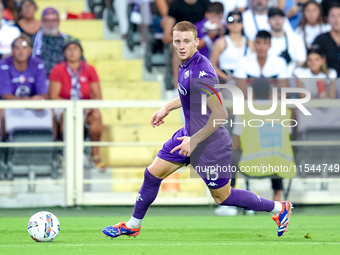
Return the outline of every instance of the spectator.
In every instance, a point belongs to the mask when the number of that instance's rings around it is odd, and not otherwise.
[[[309,49],[307,55],[307,61],[303,67],[299,67],[294,71],[294,75],[297,79],[297,83],[298,87],[306,88],[310,91],[312,98],[336,98],[336,88],[335,81],[336,83],[337,74],[335,70],[327,68],[326,59],[325,55],[317,45],[315,45]],[[304,93],[301,97],[305,97]]]
[[[4,0],[3,3],[5,8],[4,13],[4,18],[9,21],[13,21],[12,22],[16,21],[18,16],[17,11],[17,1],[15,0]]]
[[[254,41],[257,33],[258,31],[263,30],[269,31],[270,30],[270,26],[268,22],[268,0],[250,0],[250,8],[242,13],[243,16],[244,30],[246,36],[249,40]],[[288,33],[292,31],[292,28],[287,18],[286,18],[283,25],[283,30]]]
[[[295,32],[303,38],[306,48],[310,47],[317,36],[323,33],[327,32],[331,30],[331,25],[324,23],[323,18],[322,9],[320,4],[313,0],[309,0],[302,7],[302,18],[299,26]]]
[[[16,25],[20,30],[23,34],[24,33],[30,37],[32,43],[34,42],[36,34],[40,30],[41,26],[41,22],[39,20],[35,19],[34,15],[37,9],[37,6],[34,0],[24,0],[20,2],[18,10],[18,19],[16,23]]]
[[[203,19],[206,11],[210,2],[209,0],[173,0],[169,6],[169,10],[168,14],[167,19],[164,23],[164,35],[163,39],[164,43],[172,43],[172,37],[171,33],[173,26],[177,23],[181,21],[188,21],[192,23],[195,23]]]
[[[163,18],[167,16],[168,15],[169,5],[172,1],[173,0],[155,0],[156,5],[158,10],[160,14]]]
[[[268,55],[281,56],[286,60],[288,68],[288,77],[292,76],[293,71],[297,65],[301,66],[306,60],[306,49],[303,42],[302,38],[298,36],[293,32],[288,33],[283,31],[283,26],[285,15],[281,9],[277,8],[271,8],[268,13],[268,21],[271,27],[271,46],[268,52]]]
[[[321,4],[323,12],[324,18],[327,19],[331,5],[333,5],[333,3],[338,2],[336,3],[340,3],[340,0],[320,0],[322,1],[317,1]]]
[[[113,1],[113,4],[118,20],[119,29],[122,39],[126,39],[126,37],[128,30],[128,24],[129,26],[128,19],[128,7],[129,1],[116,1],[111,0],[111,1]],[[110,7],[110,0],[107,0],[105,0],[107,8],[109,5]]]
[[[47,94],[46,77],[43,63],[39,60],[31,57],[31,53],[32,49],[30,39],[26,35],[22,34],[12,42],[12,50],[13,56],[1,60],[0,65],[0,82],[1,86],[0,91],[2,99],[17,100],[39,100],[47,98]],[[1,127],[4,135],[5,134],[4,125],[4,115],[2,111],[1,117],[2,123]]]
[[[269,0],[268,3],[268,8],[271,8],[276,7],[281,9],[284,10],[285,4],[285,0]]]
[[[210,3],[206,11],[205,16],[201,21],[195,23],[197,30],[198,35],[197,35],[200,40],[197,48],[199,49],[200,53],[210,59],[210,54],[214,44],[217,38],[221,37],[224,33],[224,28],[222,24],[223,10],[223,5],[218,2],[213,2],[215,3]]]
[[[247,176],[256,177],[272,176],[272,188],[274,192],[273,197],[274,201],[281,201],[283,187],[282,178],[291,178],[295,175],[293,166],[295,165],[292,147],[290,141],[291,128],[281,125],[281,121],[291,118],[291,111],[286,108],[286,115],[281,115],[281,110],[279,106],[273,114],[262,116],[256,115],[257,120],[263,121],[264,125],[256,127],[248,125],[235,125],[233,129],[233,134],[232,139],[233,145],[232,150],[242,150],[242,154],[239,163],[239,168],[250,166],[252,170],[256,166],[288,166],[288,169],[292,169],[291,172],[275,172],[271,171],[265,172],[255,172],[257,171],[244,172]],[[270,107],[273,103],[269,100],[271,97],[269,80],[265,78],[254,79],[252,86],[253,90],[253,99],[256,101],[262,100],[262,105],[255,106],[258,109],[268,109],[268,104]],[[236,115],[234,123],[240,123],[244,120],[246,124],[251,119],[256,118],[248,109],[244,115]],[[273,123],[269,120],[275,120]]]
[[[11,45],[14,39],[15,39],[20,36],[20,32],[18,28],[14,27],[3,22],[4,14],[4,6],[2,2],[0,2],[0,59],[9,56],[11,53]]]
[[[224,83],[231,78],[237,65],[239,59],[243,56],[247,55],[247,51],[249,51],[248,42],[247,38],[243,34],[243,30],[242,15],[240,11],[236,10],[232,11],[228,14],[226,28],[227,28],[227,32],[225,36],[217,40],[214,45],[211,56],[211,62],[217,74],[220,79],[220,81]]]
[[[165,25],[163,21],[167,19],[169,8],[169,6],[173,0],[155,0],[155,3],[158,11],[157,15],[159,16],[159,23],[155,22],[155,20],[154,19],[153,23],[154,31],[156,26],[156,30],[160,28],[162,32]]]
[[[245,11],[245,10],[247,7],[247,0],[211,0],[211,2],[220,2],[223,4],[224,10],[223,17],[223,21],[226,21],[229,13],[230,12],[237,9],[238,10],[241,12]]]
[[[55,65],[64,60],[63,49],[64,42],[69,36],[59,31],[60,20],[58,11],[52,7],[48,7],[43,10],[42,15],[42,28],[38,32],[35,39],[33,49],[32,56],[40,58],[45,64],[46,71],[47,77],[51,70]]]
[[[247,99],[247,86],[252,84],[252,78],[269,78],[272,85],[276,84],[277,79],[279,87],[287,87],[287,66],[286,62],[283,58],[273,55],[268,55],[268,51],[271,46],[271,36],[269,32],[262,30],[256,35],[255,43],[254,44],[255,54],[252,54],[242,57],[238,63],[233,76],[237,79],[237,86],[242,90],[244,95]]]
[[[65,59],[66,60],[58,64],[52,69],[49,79],[50,79],[50,86],[49,97],[54,100],[102,100],[98,76],[94,67],[82,60],[83,50],[79,40],[72,38],[65,41],[63,48]],[[92,141],[100,141],[101,135],[103,128],[100,111],[97,109],[87,109],[85,112],[85,122],[89,127],[89,136]],[[105,167],[99,156],[99,147],[92,147],[91,157],[98,169],[105,170]],[[59,121],[60,119],[60,131],[63,135],[63,113],[56,110],[56,116]]]
[[[329,10],[328,21],[332,27],[330,32],[327,32],[320,35],[314,40],[313,44],[316,44],[320,46],[321,50],[325,53],[327,62],[327,66],[336,70],[338,77],[340,77],[340,3],[334,3]]]
[[[210,2],[209,0],[173,0],[169,6],[169,11],[163,22],[163,42],[167,44],[172,42],[172,29],[176,23],[183,21],[188,21],[192,23],[195,23],[203,19],[208,6]],[[172,54],[172,70],[170,71],[173,75],[173,86],[176,90],[177,86],[177,81],[179,66],[179,60],[176,54]]]
[[[286,16],[289,20],[290,24],[294,30],[296,29],[300,22],[302,14],[301,15],[301,11],[298,5],[296,0],[285,0],[285,6],[283,10],[285,12]]]

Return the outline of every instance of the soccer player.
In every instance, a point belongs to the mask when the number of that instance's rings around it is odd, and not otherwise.
[[[198,41],[196,28],[192,23],[184,21],[176,24],[172,30],[173,44],[180,61],[180,65],[178,83],[179,97],[169,102],[151,117],[151,126],[156,127],[164,123],[164,118],[172,111],[181,107],[183,108],[185,119],[185,126],[177,131],[164,145],[153,162],[145,171],[143,184],[137,196],[133,214],[129,221],[119,223],[113,226],[109,226],[103,229],[104,234],[113,238],[123,235],[136,236],[140,233],[142,221],[150,205],[156,198],[162,180],[182,166],[190,163],[205,182],[217,204],[242,207],[246,210],[273,212],[273,218],[278,226],[277,236],[282,236],[287,228],[292,206],[291,202],[276,202],[261,198],[249,191],[232,189],[230,185],[230,173],[214,170],[230,165],[231,151],[231,139],[227,129],[220,124],[215,126],[214,119],[227,119],[228,114],[222,103],[222,95],[219,89],[214,88],[214,84],[218,84],[218,78],[209,60],[197,51]],[[205,115],[201,108],[201,99],[205,99],[207,107]]]

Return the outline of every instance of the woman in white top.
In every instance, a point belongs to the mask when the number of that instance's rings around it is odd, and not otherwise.
[[[226,25],[227,31],[226,35],[220,38],[215,42],[211,55],[210,60],[220,80],[225,81],[229,80],[232,76],[232,74],[236,67],[238,61],[242,56],[246,55],[249,49],[248,42],[247,38],[243,34],[243,26],[242,15],[240,11],[236,10],[229,12]]]
[[[308,89],[310,91],[312,98],[336,98],[336,86],[335,84],[337,76],[337,72],[333,69],[328,69],[326,63],[326,59],[325,55],[322,51],[317,45],[313,45],[312,47],[308,49],[307,56],[307,61],[303,67],[299,67],[295,69],[294,74],[297,79],[297,86],[299,87]],[[300,97],[306,97],[303,93]]]
[[[329,24],[325,24],[323,20],[323,14],[321,5],[319,4],[315,1],[311,0],[312,1],[308,1],[303,5],[302,10],[302,18],[299,26],[296,30],[295,32],[302,37],[304,41],[307,48],[311,46],[315,38],[319,35],[323,33],[327,32],[331,30],[331,26]]]

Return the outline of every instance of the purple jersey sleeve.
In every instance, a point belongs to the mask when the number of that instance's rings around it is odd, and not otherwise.
[[[207,58],[202,57],[202,61],[199,61],[192,75],[192,84],[196,91],[200,94],[207,94],[207,96],[210,96],[220,92],[220,88],[216,88],[216,84],[220,84],[219,83],[217,75],[210,62]]]
[[[0,90],[0,94],[2,98],[2,95],[11,94],[12,94],[11,79],[9,72],[9,66],[8,59],[4,59],[4,60],[0,62],[0,85],[1,83]]]
[[[36,95],[41,95],[46,94],[48,93],[46,81],[46,74],[45,67],[42,61],[38,59],[32,59],[32,65],[34,62],[35,70],[35,87]]]

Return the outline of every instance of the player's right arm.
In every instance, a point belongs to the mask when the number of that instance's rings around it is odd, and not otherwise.
[[[155,127],[160,125],[164,123],[164,118],[172,111],[181,107],[182,107],[182,105],[179,97],[176,98],[168,103],[155,113],[154,114],[151,119],[150,122],[152,127]]]

